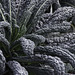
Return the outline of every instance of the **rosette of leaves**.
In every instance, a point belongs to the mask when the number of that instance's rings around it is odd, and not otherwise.
[[[14,4],[15,1],[10,0],[6,0],[6,1],[2,0],[0,4],[0,16],[1,14],[0,20],[1,18],[0,23],[0,49],[2,50],[4,57],[5,55],[6,60],[7,61],[3,63],[4,65],[2,68],[4,73],[2,74],[11,74],[11,73],[15,75],[16,74],[20,71],[22,71],[22,72],[18,74],[20,74],[24,72],[25,75],[24,69],[26,72],[25,68],[21,68],[23,67],[20,65],[24,65],[24,67],[25,67],[25,64],[33,66],[34,67],[36,66],[32,64],[35,63],[38,63],[36,64],[37,66],[40,65],[41,62],[42,64],[41,59],[44,61],[43,59],[36,56],[36,57],[39,60],[37,62],[32,60],[34,59],[33,58],[35,58],[34,53],[34,49],[36,45],[37,47],[37,44],[35,45],[37,39],[39,45],[40,44],[45,42],[45,37],[41,36],[43,35],[38,35],[34,34],[28,35],[28,33],[32,33],[32,28],[35,27],[35,26],[37,22],[40,18],[41,15],[48,9],[51,4],[56,3],[58,4],[57,1],[46,0],[42,0],[37,2],[35,1],[33,5],[33,0],[25,0],[24,4],[25,3],[26,4],[25,8],[26,7],[21,13],[21,11],[24,7],[23,8],[19,6],[23,6],[24,5],[22,0],[19,1],[19,3],[16,3],[19,4],[18,9],[16,5],[16,4]],[[24,64],[24,62],[27,60],[22,61],[20,58],[20,57],[24,57],[23,56],[29,61],[27,62]],[[18,60],[18,58],[20,62],[19,63],[13,60]],[[52,63],[53,61],[55,59],[52,59]],[[16,10],[14,9],[15,7],[16,6]],[[22,35],[26,35],[26,39],[25,36]],[[6,12],[7,7],[8,9]],[[58,71],[56,71],[57,73],[58,74]],[[18,57],[17,58],[17,59],[14,58]],[[55,67],[57,67],[56,64]],[[6,70],[3,69],[5,69],[6,66],[6,68]],[[60,68],[61,67],[57,68],[60,69]],[[25,74],[28,75],[28,73]],[[55,70],[54,66],[53,67]],[[15,70],[17,69],[18,71]],[[5,2],[7,1],[7,3]],[[20,18],[21,16],[21,20]],[[5,63],[6,65],[5,67]],[[19,67],[19,71],[18,69]],[[33,38],[35,39],[32,39]],[[37,59],[35,59],[36,60],[37,60]],[[31,62],[32,61],[34,62]],[[60,75],[60,72],[59,74]]]
[[[6,61],[6,66],[5,65],[5,61],[3,64],[4,64],[2,72],[7,75],[8,74],[10,75],[12,73],[14,75],[16,74],[20,74],[24,75],[24,74],[28,75],[28,71],[30,75],[33,75],[30,69],[30,68],[33,69],[38,72],[38,70],[40,74],[41,72],[41,68],[44,72],[44,69],[49,75],[48,70],[50,73],[53,69],[52,74],[59,75],[65,75],[65,66],[63,62],[64,61],[65,61],[71,64],[74,69],[75,69],[75,59],[74,55],[67,50],[67,49],[68,48],[64,49],[58,46],[52,46],[54,47],[48,46],[44,46],[47,42],[46,38],[41,35],[38,35],[40,31],[36,31],[36,35],[34,32],[35,27],[40,19],[41,15],[45,13],[52,5],[52,4],[56,4],[57,6],[56,10],[60,5],[59,0],[18,0],[20,1],[14,0],[2,0],[1,4],[2,3],[3,3],[2,5],[0,4],[1,7],[0,8],[1,19],[0,24],[0,49],[2,50],[4,57],[5,55]],[[51,30],[54,30],[54,32],[64,30],[64,29],[66,25],[69,29],[70,27],[70,23],[66,22],[66,21],[64,22],[65,17],[63,16],[62,15],[63,19],[62,23],[60,23],[61,18],[60,18],[59,14],[60,14],[60,10],[61,10],[61,12],[65,10],[65,9],[67,10],[63,13],[65,14],[71,7],[62,8],[59,8],[59,10],[55,11],[53,15],[52,12],[52,7],[51,10],[51,14],[48,20],[49,20],[50,27],[54,20],[54,24],[50,29],[50,32],[52,32]],[[56,19],[58,23],[59,24],[55,23],[55,22]],[[68,16],[66,18],[70,16],[71,19],[71,17],[69,13]],[[73,9],[71,9],[71,12],[74,11]],[[10,9],[6,11],[6,8]],[[43,28],[43,33],[45,33],[44,30]],[[62,27],[58,27],[61,25],[62,25]],[[54,57],[54,56],[58,56],[59,57]],[[66,28],[64,32],[65,32],[67,28]],[[70,13],[73,14],[74,16],[74,13]],[[59,18],[56,17],[59,16]],[[54,25],[56,26],[54,27],[53,27]],[[5,2],[7,1],[8,3]],[[46,30],[49,31],[48,29]],[[41,45],[43,46],[38,46]],[[6,67],[6,71],[5,68],[5,67]],[[23,72],[18,72],[21,71]],[[2,6],[3,4],[3,8]],[[63,9],[62,11],[61,9]],[[45,32],[47,33],[49,32]],[[1,61],[3,61],[2,59]],[[27,68],[27,72],[26,70]],[[47,68],[49,69],[46,69]],[[4,71],[5,69],[5,72]]]

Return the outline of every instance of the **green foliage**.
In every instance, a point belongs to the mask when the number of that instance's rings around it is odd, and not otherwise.
[[[15,12],[13,8],[14,8],[12,2],[12,0],[8,0],[9,12],[5,12],[7,11],[3,8],[1,2],[0,5],[0,15],[3,17],[0,17],[1,18],[2,18],[1,22],[0,23],[0,29],[2,26],[2,30],[4,30],[4,33],[1,33],[0,36],[0,41],[1,47],[0,47],[3,51],[4,54],[7,59],[8,62],[10,59],[9,60],[10,56],[12,60],[13,55],[14,56],[19,56],[19,54],[25,56],[25,55],[29,55],[28,54],[24,54],[22,50],[21,53],[22,54],[18,53],[21,49],[25,48],[24,50],[28,49],[27,48],[29,49],[27,50],[32,49],[32,52],[30,52],[31,53],[33,53],[33,50],[35,47],[34,41],[36,44],[37,39],[39,41],[38,44],[42,42],[42,43],[45,42],[45,38],[42,36],[38,35],[34,35],[32,36],[31,34],[31,37],[35,37],[34,38],[32,41],[27,39],[23,39],[25,38],[21,36],[26,35],[29,33],[32,33],[32,29],[34,29],[35,25],[36,25],[38,20],[39,20],[41,15],[47,10],[45,9],[48,9],[51,4],[51,1],[49,0],[43,0],[36,3],[35,1],[33,5],[32,2],[33,4],[32,0],[31,1],[29,0],[29,2],[28,7],[26,4],[26,8],[22,11],[24,11],[22,14],[19,8],[22,8],[20,7],[21,5],[21,1],[19,4],[18,9],[17,7],[18,12],[16,13]],[[20,13],[21,13],[21,17],[18,17]],[[29,52],[23,51],[26,53],[29,53]],[[13,13],[17,15],[14,16]],[[25,43],[23,42],[27,42],[27,44]],[[38,38],[36,37],[38,36]],[[26,45],[27,47],[25,47]],[[19,19],[20,18],[22,19]],[[42,38],[43,37],[43,40]]]
[[[57,73],[61,73],[63,72],[64,73],[65,71],[63,70],[62,69],[64,69],[63,65],[64,63],[60,60],[59,62],[58,58],[52,57],[48,57],[42,56],[44,55],[51,52],[48,52],[47,51],[49,51],[48,47],[46,51],[47,52],[47,53],[44,52],[43,52],[46,48],[42,48],[47,44],[48,44],[49,40],[48,42],[47,39],[43,36],[41,34],[47,33],[47,34],[51,32],[57,32],[62,30],[62,32],[64,28],[65,30],[64,32],[66,31],[65,26],[59,28],[59,26],[53,27],[52,29],[48,28],[43,28],[36,31],[35,32],[35,28],[42,15],[43,14],[44,14],[47,9],[51,6],[52,6],[52,4],[58,2],[57,1],[58,0],[35,0],[37,1],[29,0],[24,0],[27,2],[24,2],[25,7],[21,7],[24,5],[21,2],[22,0],[19,1],[19,4],[17,8],[16,7],[17,11],[15,11],[15,8],[12,2],[13,2],[12,0],[8,0],[8,5],[9,7],[8,12],[3,8],[1,3],[3,2],[0,3],[0,49],[2,50],[7,62],[11,60],[15,60],[19,62],[23,65],[25,66],[25,64],[28,66],[35,66],[35,67],[39,66],[40,68],[41,64],[44,64],[47,60],[48,65],[51,66],[51,64],[53,68]],[[50,50],[51,51],[54,53],[51,54],[56,53],[56,56],[61,56],[61,57],[65,56],[66,54],[66,53],[70,55],[66,50],[60,51],[59,47],[55,53],[54,50],[56,50],[54,46],[54,49],[52,46],[50,49]],[[38,51],[40,48],[38,50],[36,49],[39,45],[43,46],[41,47],[43,53],[41,54],[44,54],[40,56],[41,55],[37,55],[39,52]],[[57,69],[55,68],[56,66],[59,70],[57,72]],[[61,70],[61,72],[60,72],[59,71],[61,67]],[[62,56],[60,54],[62,51]],[[33,73],[31,73],[29,74],[33,75]],[[52,9],[51,7],[51,11],[52,13]],[[53,51],[52,51],[52,48],[53,48]],[[37,69],[41,70],[39,68]],[[37,64],[36,66],[34,65]],[[56,1],[56,2],[53,2],[55,1]],[[15,5],[17,5],[16,3]],[[58,31],[57,29],[58,27]],[[52,43],[51,41],[50,43]],[[65,55],[64,54],[65,51]],[[62,64],[60,63],[62,62]],[[59,74],[55,74],[57,75]],[[72,55],[71,56],[72,58]],[[62,74],[63,75],[65,74]]]

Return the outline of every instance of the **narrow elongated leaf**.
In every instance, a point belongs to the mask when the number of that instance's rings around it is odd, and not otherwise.
[[[3,74],[5,70],[5,66],[6,60],[1,50],[0,51],[0,74],[2,75]]]
[[[23,36],[26,37],[26,38],[31,40],[35,42],[36,44],[40,43],[44,43],[45,41],[45,37],[44,37],[41,35],[32,34],[28,34],[28,35]]]
[[[40,19],[40,16],[45,13],[44,12],[48,9],[51,4],[53,4],[53,3],[57,3],[57,0],[56,1],[54,0],[52,1],[52,0],[42,0],[40,1],[35,6],[33,11],[34,11],[32,17],[33,19],[30,19],[30,24],[31,24],[28,28],[30,28],[31,25],[33,25],[33,26],[36,25],[37,21]],[[28,25],[29,25],[29,22]],[[33,24],[35,24],[33,25]]]
[[[41,53],[42,51],[44,53],[45,51],[46,54],[55,55],[61,58],[61,59],[65,59],[64,60],[69,62],[75,70],[75,63],[74,65],[75,61],[75,56],[71,53],[68,51],[64,49],[64,51],[62,48],[62,50],[57,47],[47,46],[43,46],[45,47],[41,46],[36,49],[34,50]]]
[[[6,21],[4,14],[5,12],[3,8],[1,2],[0,4],[0,13],[4,21]],[[1,18],[1,17],[0,16],[0,18]]]
[[[0,23],[0,28],[3,28],[5,31],[5,36],[8,40],[10,38],[11,32],[11,25],[7,22],[3,21],[1,22]],[[9,37],[8,38],[8,36],[9,36]]]
[[[10,44],[7,39],[0,34],[0,42],[4,44],[5,46],[9,48],[10,46]]]
[[[45,25],[48,26],[51,27],[49,28],[45,28],[45,27],[40,29],[36,31],[35,32],[35,33],[40,34],[45,34],[53,32],[69,32],[71,29],[71,23],[64,21],[60,24],[49,25],[51,26],[47,25],[49,24]],[[55,26],[54,27],[54,25],[55,25]]]
[[[20,65],[21,64],[16,61],[10,61],[7,63],[9,67],[13,72],[14,75],[28,75],[28,73],[25,68]]]
[[[32,0],[12,0],[12,10],[14,13],[14,15],[18,22],[19,22],[21,17],[25,10],[26,12],[27,10],[27,9],[31,1]]]
[[[24,53],[27,55],[35,54],[34,53],[35,43],[32,41],[23,37],[21,37],[21,38],[17,40],[13,43],[13,47],[18,44],[20,44]]]
[[[62,62],[60,58],[56,57],[49,56],[45,55],[43,58],[43,60],[47,61],[48,65],[52,67],[53,67],[54,71],[54,74],[57,75],[62,75],[60,74],[64,75],[65,74],[65,70],[64,66],[65,66],[63,62]]]

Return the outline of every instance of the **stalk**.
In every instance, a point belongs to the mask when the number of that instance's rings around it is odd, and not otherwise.
[[[3,13],[1,9],[0,8],[0,12],[4,21],[6,21],[6,20]]]
[[[9,10],[10,18],[11,30],[11,34],[12,32],[12,18],[11,7],[11,0],[9,0]]]

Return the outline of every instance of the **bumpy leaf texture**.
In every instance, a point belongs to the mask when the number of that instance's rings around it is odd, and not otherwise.
[[[62,75],[60,74],[64,75],[65,73],[65,69],[64,64],[61,60],[60,58],[56,57],[49,56],[45,55],[38,54],[34,56],[31,56],[31,58],[29,57],[16,57],[12,58],[20,62],[25,62],[36,63],[34,62],[40,63],[44,63],[44,64],[49,66],[53,68],[54,70],[54,74],[57,75]],[[38,67],[37,67],[37,68],[41,69]],[[32,67],[34,68],[33,65]],[[46,68],[45,67],[45,69],[46,69]],[[35,70],[36,70],[36,69],[35,68]],[[51,70],[51,69],[50,68],[50,70]]]
[[[24,53],[27,55],[35,54],[34,53],[35,43],[32,41],[23,37],[21,37],[21,38],[15,41],[13,45],[16,46],[14,45],[20,44]]]
[[[69,31],[69,29],[71,29],[71,22],[70,22],[72,17],[74,16],[75,13],[75,8],[72,7],[61,7],[57,9],[48,19],[46,19],[42,17],[45,20],[45,23],[41,22],[42,23],[42,25],[38,25],[37,27],[40,29],[41,29],[41,30],[39,30],[40,34],[42,30],[44,33],[45,29],[42,28],[47,28],[46,30],[47,30],[47,32],[52,32],[53,30],[55,33],[57,30],[58,32],[66,32]],[[48,31],[48,30],[50,30]],[[47,21],[46,20],[47,20]],[[44,30],[44,31],[43,30]],[[38,31],[37,32],[38,32]]]
[[[25,68],[20,65],[20,63],[17,63],[19,62],[12,60],[14,61],[11,61],[7,62],[7,63],[9,67],[13,72],[13,75],[28,75],[28,73]]]
[[[2,51],[0,49],[0,75],[2,75],[3,74],[5,70],[5,66],[6,60],[4,56]]]
[[[46,62],[49,66],[53,67],[54,71],[54,74],[57,75],[64,75],[65,73],[65,69],[64,64],[61,60],[60,58],[56,57],[49,56],[45,55],[40,55],[37,57],[42,57],[42,59],[46,61]]]
[[[32,34],[28,34],[28,35],[23,36],[26,37],[26,38],[31,40],[35,42],[37,44],[44,43],[45,41],[45,37],[41,36],[43,35]]]
[[[42,47],[44,46],[41,46],[37,48],[36,47],[35,52],[40,53],[45,53],[50,55],[54,55],[60,57],[62,59],[63,59],[71,64],[74,69],[75,69],[75,63],[74,65],[75,61],[75,55],[72,54],[72,53],[65,49],[61,48],[60,49],[57,45],[57,47],[48,46]]]
[[[3,34],[4,37],[8,39],[10,38],[11,32],[11,26],[8,22],[2,21],[0,23],[0,29],[1,29],[0,33]],[[8,38],[8,36],[9,36],[9,37]]]

